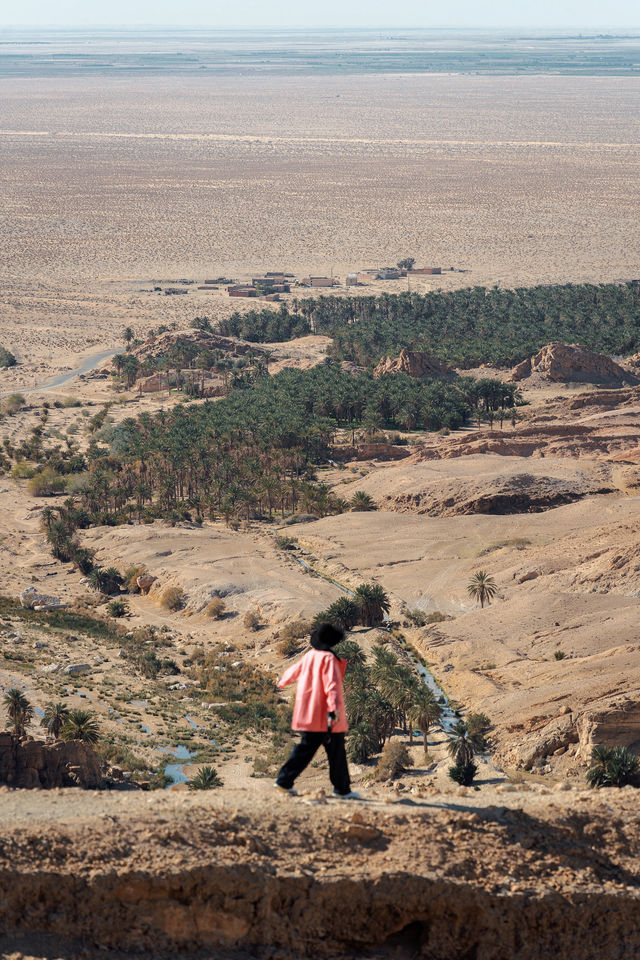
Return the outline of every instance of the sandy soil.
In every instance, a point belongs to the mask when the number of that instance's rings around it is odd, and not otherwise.
[[[308,78],[110,78],[5,79],[0,109],[1,203],[6,214],[1,239],[5,262],[0,309],[1,341],[25,362],[21,370],[1,375],[10,388],[31,385],[44,375],[75,365],[78,355],[119,343],[124,325],[138,332],[172,320],[186,321],[205,312],[215,316],[238,306],[226,297],[189,288],[188,296],[167,296],[152,289],[182,277],[199,282],[223,274],[240,278],[271,269],[345,276],[348,271],[413,255],[419,262],[467,270],[412,282],[412,289],[424,290],[473,284],[602,281],[637,275],[638,249],[634,212],[638,203],[637,84],[633,78],[491,77],[350,77]],[[365,289],[405,289],[404,280]]]

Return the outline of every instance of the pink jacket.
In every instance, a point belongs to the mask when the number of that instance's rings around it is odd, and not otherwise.
[[[327,713],[334,711],[338,712],[338,719],[332,727],[333,732],[346,732],[348,728],[344,701],[343,682],[347,661],[339,659],[330,651],[310,649],[299,662],[288,668],[278,682],[278,687],[282,688],[297,681],[298,685],[292,722],[292,730],[327,732]]]

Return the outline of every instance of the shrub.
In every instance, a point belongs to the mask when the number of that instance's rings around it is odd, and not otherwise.
[[[409,768],[413,766],[413,761],[405,744],[396,740],[390,740],[385,745],[375,771],[374,777],[378,780],[394,779],[403,773]]]
[[[132,565],[127,567],[123,575],[123,585],[126,591],[131,594],[136,594],[140,592],[140,589],[137,584],[137,579],[147,573],[147,571],[145,567],[137,565]]]
[[[280,635],[282,639],[287,639],[300,640],[310,635],[313,629],[311,621],[301,619],[297,619],[286,624],[282,630]]]
[[[124,617],[128,613],[128,609],[123,600],[112,600],[107,606],[107,610],[110,615],[115,618],[119,618]]]
[[[451,618],[444,614],[439,611],[434,611],[426,616],[426,622],[428,625],[445,621]]]
[[[74,408],[82,406],[82,402],[75,397],[71,396],[65,396],[62,401],[62,408]]]
[[[58,493],[64,492],[66,484],[65,478],[61,476],[51,467],[47,466],[42,470],[34,475],[29,482],[28,487],[29,492],[32,496],[37,497],[53,496]]]
[[[206,610],[206,615],[211,618],[218,620],[224,617],[226,610],[226,604],[221,598],[215,597],[208,603]]]
[[[278,654],[283,657],[290,657],[299,651],[301,646],[299,639],[292,637],[284,638],[279,641],[276,647]]]
[[[169,587],[164,591],[161,602],[163,607],[173,612],[175,612],[183,609],[186,603],[186,596],[184,591],[181,587],[178,586],[174,587]]]
[[[257,631],[260,626],[260,618],[257,610],[251,609],[244,614],[243,623],[246,629],[253,631]]]
[[[276,538],[276,545],[279,549],[288,550],[292,550],[296,549],[298,545],[298,541],[294,538],[283,535],[278,535]]]
[[[585,776],[590,787],[622,787],[627,785],[640,786],[640,762],[637,756],[624,746],[618,746],[611,748],[602,745],[598,745],[593,748],[591,755],[591,764]]]
[[[36,467],[21,459],[20,461],[16,462],[11,471],[12,478],[17,479],[30,479],[34,477],[36,473]]]
[[[155,679],[158,675],[163,664],[154,651],[148,651],[138,659],[138,666],[142,675],[150,679]]]
[[[207,790],[222,786],[223,782],[219,777],[215,769],[211,766],[205,765],[199,769],[198,773],[188,782],[188,789],[193,790]]]
[[[416,627],[422,627],[426,625],[427,621],[427,615],[422,611],[418,609],[408,610],[406,615],[408,620]]]
[[[461,785],[466,786],[472,785],[478,769],[476,764],[472,760],[465,762],[459,762],[449,768],[448,774],[451,779]]]
[[[10,415],[17,413],[26,403],[25,398],[21,393],[14,393],[7,397],[2,403],[1,408],[3,413]]]
[[[564,651],[560,650],[556,650],[554,653],[554,658],[556,661],[560,661],[566,657],[566,653]]]
[[[5,347],[0,346],[0,368],[6,368],[14,366],[17,362],[15,356],[9,351]]]

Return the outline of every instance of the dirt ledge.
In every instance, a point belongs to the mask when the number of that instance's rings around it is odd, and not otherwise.
[[[93,955],[96,948],[116,955],[236,958],[424,958],[430,960],[542,960],[558,954],[578,960],[630,960],[640,955],[640,879],[638,869],[638,817],[632,810],[595,809],[578,813],[553,807],[546,815],[501,807],[454,809],[366,808],[332,803],[310,807],[295,803],[231,806],[186,798],[171,806],[152,797],[129,806],[117,814],[63,822],[4,823],[0,829],[0,924],[5,952],[12,943],[21,952],[56,958]]]

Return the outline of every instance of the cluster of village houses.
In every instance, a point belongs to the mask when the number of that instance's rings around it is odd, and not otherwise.
[[[280,299],[280,294],[290,292],[292,285],[311,288],[328,288],[341,286],[339,279],[332,276],[309,276],[297,281],[293,274],[280,272],[267,272],[264,276],[252,278],[251,282],[227,285],[228,296],[242,298],[259,297],[264,300],[271,301]],[[345,286],[349,287],[369,284],[372,280],[394,280],[405,276],[441,274],[441,267],[432,267],[412,268],[408,270],[397,267],[366,268],[356,273],[347,274]],[[207,285],[215,285],[217,281],[205,281],[205,290]]]

